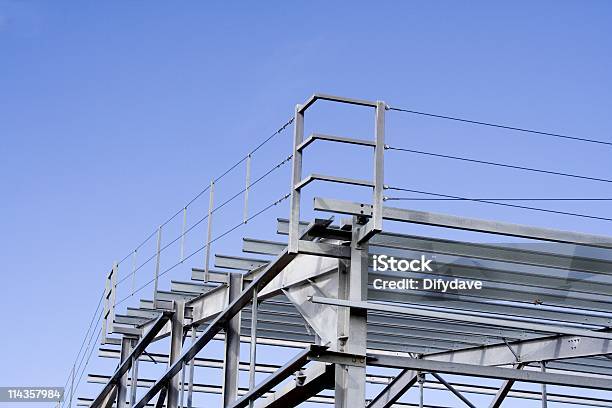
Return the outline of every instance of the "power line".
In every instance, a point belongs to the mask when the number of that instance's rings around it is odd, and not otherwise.
[[[571,216],[592,219],[608,221],[612,221],[612,218],[601,217],[584,214],[554,210],[542,208],[526,206],[511,204],[479,199],[470,198],[452,195],[423,191],[396,187],[386,186],[386,189],[391,190],[409,192],[440,197],[469,201],[484,203],[494,205],[530,210]]]
[[[463,157],[416,150],[389,146],[385,146],[389,150],[399,151],[442,158],[488,165],[494,166],[534,172],[581,179],[601,182],[612,183],[612,179],[607,179],[560,172],[547,170],[514,165],[503,163],[486,161]]]
[[[394,107],[387,108],[390,110],[414,114],[417,115],[432,117],[461,122],[510,130],[547,136],[566,139],[583,142],[612,146],[612,142],[603,141],[601,140],[578,137],[543,131],[539,131],[535,130],[504,125],[487,122],[473,120],[430,113]]]

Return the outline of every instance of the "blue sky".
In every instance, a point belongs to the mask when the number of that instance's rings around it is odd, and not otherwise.
[[[604,1],[475,2],[274,2],[262,3],[148,2],[0,1],[0,183],[2,187],[0,255],[4,269],[1,292],[0,385],[63,384],[103,285],[104,273],[211,180],[283,124],[292,114],[294,105],[316,92],[385,101],[390,105],[612,141],[612,59],[612,3]],[[387,144],[607,178],[612,171],[611,148],[463,125],[389,112]],[[387,152],[387,184],[455,195],[517,197],[612,197],[611,184],[516,172]],[[463,203],[415,203],[412,207],[610,235],[610,223]],[[306,127],[358,137],[373,127],[371,111],[323,106],[316,109]],[[317,147],[306,166],[367,178],[367,156]],[[252,194],[252,212],[282,196],[290,184],[287,164]],[[254,156],[254,174],[261,174],[289,153],[291,131],[282,133]],[[286,203],[247,226],[251,236],[274,238],[274,216],[287,216]],[[543,203],[548,208],[610,217],[609,203]],[[234,203],[214,226],[219,233],[241,219],[241,203]],[[236,170],[219,189],[219,201],[242,186],[244,174]],[[216,251],[239,254],[239,231],[218,243]],[[203,265],[200,254],[188,264],[169,273],[169,278],[187,280],[190,267]],[[189,210],[190,222],[204,215],[207,204],[205,196]],[[201,246],[205,231],[196,229],[186,245],[192,250]],[[152,264],[137,277],[142,283],[152,275]],[[168,237],[180,230],[179,219],[168,230]]]

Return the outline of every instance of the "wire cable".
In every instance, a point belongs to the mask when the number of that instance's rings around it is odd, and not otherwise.
[[[86,352],[86,350],[83,354],[83,356],[81,356],[81,351],[82,351],[94,323],[96,320],[96,328],[100,320],[101,316],[97,320],[95,319],[103,300],[105,291],[103,291],[97,305],[86,332],[84,336],[83,342],[82,342],[78,352],[73,363],[73,366],[76,366],[78,360],[80,355],[81,357],[81,362]],[[70,380],[70,375],[69,375],[63,387],[65,390]],[[95,332],[95,328],[94,330],[91,335]],[[79,364],[80,367],[80,361]]]
[[[386,145],[386,149],[390,150],[399,151],[422,155],[461,161],[470,162],[474,163],[507,168],[553,175],[587,180],[608,183],[612,183],[612,179],[607,179],[560,172],[514,165],[503,163],[486,161],[463,157],[416,150],[396,147]]]
[[[202,217],[177,237],[160,248],[160,254],[183,237],[208,218],[208,213]],[[249,185],[249,189],[256,185],[265,178],[291,160],[294,155],[290,155],[272,167],[261,176],[251,183]],[[128,275],[125,276],[117,281],[117,286],[124,282],[141,269],[157,256],[157,252],[156,252],[148,258]],[[215,213],[244,193],[246,191],[246,187],[236,193],[211,211],[211,215]]]
[[[73,393],[71,394],[75,395],[81,382],[83,376],[87,368],[93,353],[95,349],[95,345],[97,341],[101,339],[102,334],[101,332],[95,337],[95,341],[92,342],[94,335],[93,335],[96,331],[93,332],[83,357],[85,357],[85,353],[87,352],[87,349],[89,349],[89,353],[85,362],[85,363],[80,371],[80,375],[79,375],[78,379],[74,385],[75,388]],[[67,400],[65,397],[61,406],[63,407]],[[82,367],[80,363],[76,370],[77,372]],[[98,324],[96,324],[96,329],[98,328]],[[101,319],[97,321],[100,322]]]
[[[554,210],[542,208],[526,206],[511,204],[479,199],[475,199],[451,195],[418,190],[409,189],[397,187],[386,186],[386,190],[391,190],[409,192],[440,197],[483,203],[501,206],[516,208],[563,215],[608,221],[612,221],[612,218],[601,217],[584,214]]]
[[[233,170],[249,156],[253,154],[270,141],[277,135],[283,132],[287,127],[293,123],[294,118],[292,117],[273,133],[265,139],[243,157],[231,166],[219,176],[214,179],[215,182],[219,181]],[[180,214],[183,210],[189,206],[210,189],[210,185],[208,185],[199,192],[178,211],[161,224],[161,226],[165,226]],[[93,314],[88,330],[84,337],[76,357],[73,366],[77,363],[80,354],[87,340],[88,334],[104,297],[104,292],[103,292],[95,311]],[[157,229],[156,229],[131,251],[117,263],[120,265],[131,256],[134,252],[139,250],[143,246],[153,237],[157,234]],[[70,379],[70,374],[68,374],[66,382],[65,387]],[[155,257],[154,256],[144,262],[148,262]],[[117,285],[125,280],[124,277]],[[102,319],[99,317],[98,322]],[[131,274],[126,276],[131,276]]]
[[[541,135],[571,140],[598,144],[612,146],[612,142],[609,142],[601,140],[578,137],[555,133],[551,132],[541,131],[504,125],[487,122],[479,121],[456,117],[442,115],[394,107],[387,108],[390,110],[437,118],[473,124],[504,129],[509,130],[522,132]]]
[[[253,149],[248,153],[233,164],[220,175],[213,179],[214,183],[218,182],[243,162],[251,155],[252,155],[276,136],[283,132],[287,127],[293,123],[294,119],[293,116],[274,132],[261,142]],[[200,191],[183,206],[160,225],[162,227],[166,225],[176,218],[184,209],[188,207],[210,189],[210,184],[209,184]],[[157,234],[157,228],[139,244],[134,250],[129,253],[119,261],[119,265],[131,256],[133,252],[138,250],[152,238]]]
[[[185,259],[174,264],[160,273],[157,277],[161,277],[183,263],[184,261],[189,259],[205,249],[208,246],[205,244],[184,258]],[[284,196],[265,207],[261,210],[246,219],[248,222],[290,197],[290,194],[285,194]],[[131,294],[123,298],[116,303],[116,306],[118,306],[130,298],[135,294],[146,288],[148,286],[155,281],[155,277],[141,286]],[[211,244],[222,238],[245,224],[242,220],[240,223],[235,225],[210,241]]]
[[[469,198],[466,200],[478,200],[501,201],[612,201],[612,198]],[[460,201],[465,199],[459,198],[430,198],[408,197],[386,197],[386,201]]]

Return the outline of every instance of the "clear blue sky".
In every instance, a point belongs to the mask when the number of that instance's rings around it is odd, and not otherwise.
[[[385,101],[390,105],[480,119],[610,141],[612,137],[612,3],[607,1],[423,2],[205,2],[115,1],[103,2],[0,0],[0,226],[0,258],[3,267],[0,303],[0,385],[63,384],[103,285],[104,273],[216,175],[274,131],[292,115],[294,106],[315,91]],[[389,112],[388,144],[608,178],[612,171],[611,148],[447,123]],[[388,152],[387,184],[444,193],[471,196],[612,197],[611,184],[518,173]],[[611,223],[482,206],[447,204],[418,204],[414,207],[610,235]],[[321,126],[351,134],[372,124],[368,111],[339,111],[338,116],[321,111]],[[289,152],[289,131],[267,145],[254,160],[258,175]],[[263,184],[253,200],[253,211],[283,195],[289,182],[286,165],[276,183]],[[609,204],[544,203],[549,208],[611,217]],[[274,237],[273,215],[286,216],[286,207],[279,208],[250,235]],[[312,166],[341,165],[337,155],[320,150]],[[217,246],[227,253],[239,254],[239,232]],[[185,280],[190,266],[202,265],[201,256],[168,276]],[[230,221],[219,221],[218,232],[240,220],[241,204],[236,204]],[[187,247],[194,249],[201,245],[205,233],[199,230]],[[352,117],[366,124],[340,126],[335,119]],[[193,221],[205,212],[207,198],[189,215]],[[241,189],[242,173],[227,178]],[[143,282],[153,274],[150,264],[141,278]],[[101,363],[107,373],[115,362]],[[232,195],[229,187],[220,194]]]

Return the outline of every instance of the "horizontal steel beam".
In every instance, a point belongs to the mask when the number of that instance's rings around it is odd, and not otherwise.
[[[383,232],[371,238],[369,242],[371,248],[382,247],[424,252],[454,256],[503,262],[564,270],[579,271],[597,274],[612,275],[612,261],[591,257],[581,256],[575,248],[575,254],[562,253],[564,248],[554,248],[554,243],[545,251],[539,246],[532,244],[525,244],[520,247],[498,244],[487,244],[457,241],[444,239],[400,234],[396,233]]]
[[[287,244],[282,242],[255,239],[244,237],[243,240],[243,252],[267,255],[277,256],[286,248]]]
[[[579,233],[514,224],[486,220],[474,219],[443,214],[388,207],[383,207],[383,218],[389,220],[471,231],[539,240],[597,247],[601,248],[612,249],[612,237]],[[353,215],[372,216],[372,206],[368,204],[363,204],[333,199],[315,198],[314,210]]]
[[[611,325],[612,318],[585,311],[577,311],[559,308],[555,309],[542,307],[525,303],[499,303],[492,299],[473,297],[448,293],[442,295],[433,293],[412,291],[398,292],[400,291],[378,290],[369,287],[368,294],[368,300],[386,302],[398,302],[415,308],[427,310],[445,310],[464,315],[477,315],[488,314],[503,315],[504,318],[517,320],[521,319],[541,321],[548,320],[565,324],[573,324],[606,327]]]
[[[230,269],[243,270],[248,271],[256,269],[264,266],[268,264],[270,260],[257,259],[217,254],[215,254],[215,267]]]
[[[535,383],[593,389],[608,390],[612,388],[612,379],[587,376],[577,376],[544,372],[517,370],[510,368],[495,367],[461,363],[436,361],[397,356],[377,355],[368,355],[368,364],[379,367],[398,368],[431,372],[508,380],[513,380],[522,382]],[[329,353],[333,358],[335,354],[323,351],[323,355]]]
[[[447,320],[464,321],[480,324],[530,330],[541,332],[587,337],[592,338],[612,340],[612,333],[606,332],[598,332],[594,331],[567,327],[516,321],[504,319],[467,315],[459,315],[447,312],[427,310],[417,310],[412,308],[399,306],[394,306],[362,301],[349,301],[315,296],[311,298],[311,302],[315,303],[369,310],[375,310],[385,312]]]

